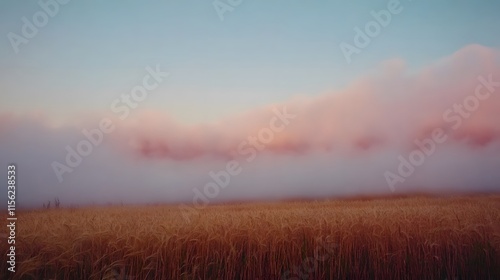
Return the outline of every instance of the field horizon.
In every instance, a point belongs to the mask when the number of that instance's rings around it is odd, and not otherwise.
[[[180,207],[182,206],[203,209],[207,207],[220,206],[243,205],[249,205],[291,203],[350,201],[360,201],[383,200],[400,199],[423,198],[435,199],[446,198],[469,197],[469,198],[489,196],[500,196],[500,191],[483,191],[479,192],[469,191],[462,191],[448,192],[442,191],[440,192],[417,192],[395,193],[365,194],[337,196],[339,195],[316,197],[292,197],[288,198],[250,199],[234,199],[225,201],[211,202],[204,206],[194,206],[191,201],[169,202],[164,202],[160,201],[147,203],[118,202],[94,203],[80,203],[82,204],[72,203],[68,204],[63,201],[59,201],[60,204],[57,208],[54,203],[54,199],[60,199],[57,196],[52,199],[37,205],[17,207],[18,211],[26,212],[60,208],[67,209],[107,208],[108,207],[152,207],[156,206],[173,207]],[[48,209],[47,206],[48,202],[52,203]]]

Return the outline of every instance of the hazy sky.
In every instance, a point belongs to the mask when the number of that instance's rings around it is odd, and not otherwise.
[[[352,64],[347,63],[339,47],[342,41],[353,43],[355,26],[363,28],[366,23],[373,19],[369,11],[386,9],[388,1],[244,1],[231,12],[224,13],[224,21],[220,20],[211,1],[74,1],[60,6],[59,12],[26,44],[21,45],[16,55],[6,35],[10,32],[21,34],[22,16],[32,20],[33,15],[42,8],[34,1],[21,1],[7,0],[0,3],[0,81],[1,101],[0,110],[22,112],[41,111],[59,118],[65,118],[70,114],[99,110],[107,111],[111,100],[130,90],[142,77],[145,66],[158,64],[172,75],[151,97],[141,104],[141,108],[153,108],[167,112],[181,121],[190,123],[211,120],[257,106],[284,101],[296,95],[316,96],[343,87],[387,59],[402,57],[411,69],[415,69],[473,43],[494,47],[500,46],[500,37],[498,32],[500,3],[496,1],[401,1],[402,12],[392,16],[391,21],[361,54],[353,56]]]
[[[24,206],[35,205],[59,195],[63,203],[115,202],[192,202],[207,185],[216,181],[211,174],[232,167],[238,175],[232,175],[228,186],[219,189],[210,202],[233,200],[312,197],[417,191],[498,191],[500,180],[500,89],[497,85],[500,80],[500,3],[496,1],[287,1],[243,1],[220,16],[213,4],[235,2],[187,1],[70,1],[64,5],[54,0],[30,1],[0,1],[0,127],[0,167],[15,162],[19,170],[19,203]],[[382,12],[391,14],[390,21],[364,46],[356,45],[357,27],[363,30]],[[407,178],[400,173],[401,157],[410,162],[412,153],[426,151],[414,141],[424,142],[433,139],[432,150]],[[148,88],[145,99],[126,108],[122,99],[141,87]],[[77,159],[71,154],[85,149],[83,141],[91,142],[89,136],[99,139],[88,154]],[[360,48],[348,60],[340,47],[343,42]],[[44,19],[48,20],[34,32],[27,26]],[[388,184],[387,171],[403,180],[392,178],[394,185]],[[455,105],[471,109],[460,113]],[[95,136],[99,127],[103,137]],[[399,12],[390,12],[394,4]]]

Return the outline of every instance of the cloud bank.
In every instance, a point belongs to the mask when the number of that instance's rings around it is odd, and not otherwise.
[[[34,114],[30,116],[7,113],[0,114],[0,161],[3,167],[15,162],[18,167],[18,203],[22,206],[39,206],[45,201],[58,195],[63,204],[189,202],[193,199],[193,189],[200,188],[212,180],[209,173],[224,169],[229,161],[237,161],[242,171],[209,202],[256,199],[314,198],[351,195],[391,193],[383,173],[387,171],[396,172],[399,164],[398,156],[405,157],[419,147],[415,141],[431,138],[434,130],[440,129],[447,137],[412,175],[394,188],[396,192],[500,191],[500,77],[500,51],[477,45],[470,45],[418,71],[410,71],[401,59],[388,60],[372,73],[355,81],[344,89],[315,97],[298,96],[289,101],[256,109],[212,123],[187,125],[177,122],[166,113],[138,109],[123,121],[111,115],[91,116],[56,127],[51,125],[50,118]],[[60,183],[53,169],[54,160],[64,165],[68,153],[66,146],[75,147],[84,137],[81,129],[97,128],[101,117],[108,117],[115,127],[78,165],[62,175],[63,179]],[[269,135],[264,132],[269,127],[279,128]],[[284,120],[287,114],[295,116]]]

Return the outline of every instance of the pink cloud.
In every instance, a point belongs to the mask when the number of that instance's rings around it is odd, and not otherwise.
[[[256,109],[211,124],[185,125],[177,122],[163,112],[139,111],[124,122],[114,118],[117,128],[110,138],[125,152],[144,158],[168,158],[178,160],[188,160],[206,156],[233,158],[238,145],[250,136],[256,136],[260,130],[268,126],[269,120],[273,117],[272,108],[284,108],[297,116],[283,132],[276,133],[272,142],[266,144],[266,152],[281,154],[298,154],[316,150],[333,151],[340,153],[365,152],[375,149],[395,149],[399,147],[412,148],[414,139],[428,137],[434,128],[442,128],[449,132],[456,142],[467,138],[466,144],[479,147],[498,140],[500,128],[500,89],[479,105],[456,131],[449,131],[451,123],[443,120],[443,113],[455,104],[460,104],[471,95],[478,84],[477,75],[491,76],[500,81],[499,51],[472,44],[414,74],[409,74],[403,59],[395,59],[382,63],[381,72],[355,81],[343,90],[316,97],[298,97],[287,102]],[[0,130],[6,131],[8,126],[15,121],[16,117],[4,114],[0,119]],[[94,123],[88,120],[77,124],[81,126]]]
[[[160,113],[144,112],[135,116],[134,120],[124,124],[115,138],[125,150],[147,158],[191,159],[206,156],[233,158],[236,147],[249,136],[254,136],[267,125],[272,116],[271,107],[285,108],[298,116],[284,131],[276,134],[273,141],[266,145],[266,152],[282,154],[287,153],[305,153],[316,150],[334,151],[344,153],[403,147],[412,147],[414,139],[428,136],[434,128],[442,128],[448,131],[452,123],[443,119],[443,113],[455,104],[461,104],[469,96],[474,94],[475,87],[479,84],[478,75],[486,77],[491,74],[495,80],[500,80],[500,67],[495,61],[499,56],[499,51],[476,45],[471,45],[414,74],[407,73],[405,62],[400,59],[389,61],[382,67],[382,72],[373,77],[367,77],[354,82],[345,89],[322,96],[310,98],[302,97],[287,102],[253,110],[232,118],[224,119],[217,123],[186,126],[173,122]],[[458,130],[449,132],[455,141],[466,138],[471,138],[466,144],[474,146],[481,146],[498,140],[500,109],[500,88],[487,101],[481,102],[477,109],[466,119]]]
[[[407,181],[404,190],[417,190],[453,186],[459,189],[476,190],[476,185],[485,189],[497,186],[500,150],[500,87],[496,87],[489,97],[481,101],[464,117],[453,111],[455,104],[465,104],[475,93],[476,87],[481,84],[478,75],[500,83],[500,51],[476,45],[471,45],[414,73],[400,58],[381,65],[380,72],[360,78],[341,90],[314,97],[298,96],[286,102],[253,109],[216,122],[186,125],[177,121],[165,112],[138,110],[123,121],[109,114],[87,116],[67,122],[61,126],[52,126],[49,118],[35,114],[27,116],[6,113],[0,114],[0,159],[20,161],[29,176],[25,177],[27,195],[33,201],[53,193],[63,197],[51,166],[52,161],[64,161],[68,144],[73,147],[83,138],[82,129],[95,129],[102,117],[111,118],[116,128],[112,133],[106,134],[104,142],[74,172],[65,174],[66,199],[89,196],[87,200],[94,201],[106,197],[113,198],[120,195],[133,201],[137,196],[149,201],[166,194],[167,201],[186,201],[191,199],[193,185],[206,183],[208,171],[217,169],[231,158],[245,164],[251,153],[241,154],[241,144],[247,150],[250,146],[248,137],[257,136],[262,130],[270,127],[270,121],[275,115],[273,108],[297,115],[282,131],[277,133],[234,183],[234,187],[221,196],[221,200],[242,198],[336,195],[388,191],[383,173],[396,168],[398,155],[406,155],[417,147],[414,141],[431,137],[434,130],[441,129],[449,136],[447,141],[439,146],[436,153]],[[137,188],[138,183],[148,188],[149,192],[140,192]],[[480,93],[487,94],[489,88],[484,85]],[[277,187],[266,187],[271,183]]]

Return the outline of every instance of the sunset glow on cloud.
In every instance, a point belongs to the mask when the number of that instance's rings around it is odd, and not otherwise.
[[[500,162],[500,70],[498,50],[477,45],[470,45],[413,73],[405,68],[404,61],[394,60],[383,63],[375,72],[353,82],[343,89],[313,97],[297,96],[285,102],[271,104],[208,123],[184,124],[157,110],[138,109],[122,121],[117,114],[106,113],[57,126],[50,126],[50,116],[24,116],[3,112],[0,125],[2,146],[2,155],[18,158],[28,170],[36,174],[26,187],[26,191],[37,193],[39,183],[56,192],[68,193],[66,200],[81,204],[88,199],[72,199],[68,194],[98,190],[99,196],[89,195],[92,200],[113,200],[105,194],[118,192],[120,200],[141,201],[148,199],[176,202],[189,201],[192,186],[203,186],[210,179],[209,172],[224,168],[227,162],[234,161],[245,171],[240,175],[233,177],[231,186],[214,201],[236,199],[311,197],[388,192],[386,172],[397,173],[399,155],[408,160],[411,152],[428,139],[432,139],[434,130],[440,129],[444,143],[435,143],[436,152],[425,158],[426,164],[420,169],[417,165],[408,180],[396,181],[395,190],[402,193],[409,191],[441,191],[448,186],[460,191],[488,190],[498,181]],[[100,138],[95,132],[103,118],[108,120],[109,133],[102,132],[102,144],[92,145],[94,151],[89,156],[83,155],[78,166],[72,168],[68,161],[78,161],[73,157],[79,153],[86,154],[86,146],[78,146],[82,141]],[[317,174],[313,184],[301,183],[300,176],[311,176]],[[138,177],[146,181],[140,188],[149,194],[134,189]],[[112,180],[110,169],[121,178]],[[59,184],[48,186],[57,181],[58,175],[64,180]],[[37,196],[33,196],[25,202],[35,202]],[[431,166],[439,166],[439,173]],[[262,187],[264,177],[268,185]],[[323,171],[330,168],[330,174]]]
[[[315,97],[297,97],[289,101],[255,109],[208,124],[185,125],[158,111],[140,111],[125,121],[115,119],[118,129],[111,137],[111,142],[117,144],[123,152],[137,155],[146,158],[160,158],[178,160],[186,160],[207,156],[230,158],[235,156],[239,144],[250,136],[258,137],[259,130],[268,125],[274,114],[273,109],[279,111],[281,117],[291,113],[294,117],[286,121],[291,124],[283,124],[281,120],[279,126],[287,126],[266,144],[265,152],[278,154],[289,153],[293,154],[320,151],[336,153],[367,152],[378,149],[412,149],[414,139],[426,137],[435,128],[441,128],[448,133],[452,141],[465,147],[485,146],[498,140],[500,125],[498,119],[500,100],[496,95],[500,70],[498,63],[499,51],[473,44],[414,74],[399,68],[397,75],[390,69],[382,67],[376,76],[368,76],[354,82],[343,90]]]

